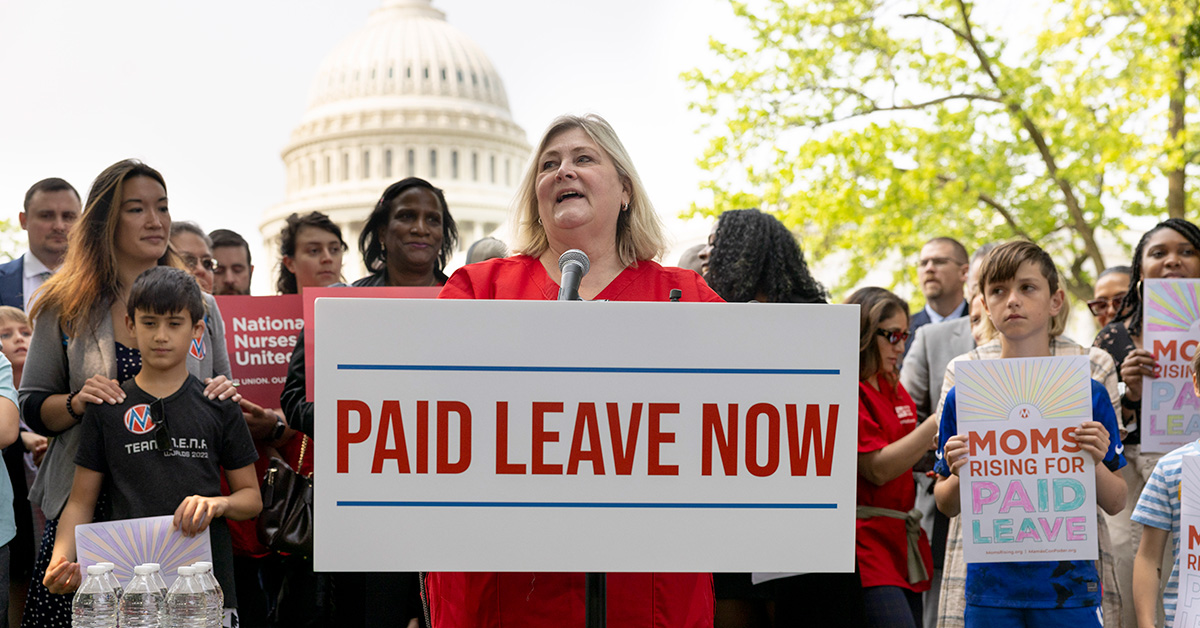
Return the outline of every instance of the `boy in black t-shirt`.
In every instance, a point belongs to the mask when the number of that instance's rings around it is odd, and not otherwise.
[[[84,415],[72,491],[59,523],[59,531],[44,583],[54,594],[76,590],[82,578],[76,561],[75,526],[90,523],[102,485],[110,492],[113,520],[174,514],[174,525],[188,537],[210,528],[214,569],[225,594],[226,608],[236,609],[230,535],[223,519],[244,520],[257,516],[262,506],[254,465],[258,455],[237,403],[207,399],[202,384],[188,372],[186,358],[204,332],[204,305],[195,278],[181,270],[160,265],[141,274],[131,288],[127,301],[127,323],[141,353],[141,371],[122,386],[126,399],[120,404],[90,405]],[[221,496],[220,473],[223,467],[232,494]]]

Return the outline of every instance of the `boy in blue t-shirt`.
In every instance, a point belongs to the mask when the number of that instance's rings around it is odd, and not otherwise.
[[[137,342],[142,361],[140,373],[122,385],[126,400],[118,404],[89,405],[81,424],[82,433],[71,494],[62,514],[50,564],[43,581],[53,594],[75,591],[82,579],[76,559],[75,526],[91,522],[102,485],[108,488],[114,520],[174,514],[174,526],[188,537],[209,529],[215,573],[226,594],[226,609],[236,609],[231,540],[224,519],[246,520],[259,514],[262,502],[253,463],[259,458],[239,407],[234,401],[211,400],[204,395],[204,385],[188,373],[186,360],[194,342],[204,334],[204,303],[195,277],[179,269],[159,265],[141,274],[129,290],[126,323]],[[220,474],[223,469],[230,488],[229,496],[221,495]]]
[[[1133,575],[1133,597],[1139,627],[1153,627],[1156,623],[1158,594],[1161,581],[1160,567],[1166,542],[1171,541],[1173,566],[1161,595],[1167,627],[1173,625],[1178,601],[1180,569],[1179,563],[1181,536],[1181,492],[1182,460],[1184,456],[1200,454],[1200,440],[1187,444],[1163,456],[1157,463],[1139,498],[1131,517],[1132,520],[1143,525],[1141,540],[1135,557]],[[1192,359],[1194,393],[1200,397],[1200,350]]]
[[[1102,626],[1100,579],[1093,561],[1042,561],[1038,562],[972,563],[967,566],[965,626],[969,628],[988,626],[1027,626],[1031,627]],[[1002,359],[1051,356],[1050,320],[1064,307],[1065,293],[1059,286],[1058,273],[1049,255],[1032,242],[1012,241],[995,248],[978,271],[986,313],[1000,334]],[[1093,421],[1084,421],[1074,434],[1080,447],[1094,458],[1097,502],[1106,513],[1116,514],[1124,507],[1127,487],[1117,470],[1124,466],[1114,408],[1104,386],[1091,381]],[[958,472],[968,459],[966,436],[957,433],[955,389],[951,389],[944,401],[935,471],[940,475],[934,490],[938,508],[949,517],[957,516],[961,510]]]

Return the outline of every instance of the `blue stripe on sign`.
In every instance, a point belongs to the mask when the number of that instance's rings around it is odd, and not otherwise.
[[[337,507],[405,507],[418,508],[437,507],[460,508],[573,508],[596,509],[604,508],[623,509],[836,509],[838,504],[830,503],[656,503],[634,502],[492,502],[470,501],[337,501]]]
[[[733,375],[840,375],[840,369],[750,369],[728,368],[667,368],[645,367],[567,367],[545,366],[494,366],[472,365],[415,365],[393,364],[338,364],[338,370],[382,371],[444,371],[467,372],[540,372],[575,373],[618,373],[641,374],[710,374]]]

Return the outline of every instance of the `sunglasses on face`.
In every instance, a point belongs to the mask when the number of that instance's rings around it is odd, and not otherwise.
[[[891,345],[896,345],[907,340],[911,334],[906,330],[893,330],[879,329],[875,334],[886,339]]]
[[[1122,293],[1109,298],[1102,297],[1087,302],[1087,306],[1094,316],[1099,316],[1110,308],[1114,311],[1120,311],[1121,304],[1127,293]]]
[[[207,270],[214,273],[218,272],[220,268],[219,264],[216,259],[210,258],[200,259],[190,254],[184,253],[180,255],[186,266],[190,268],[202,267]]]
[[[149,404],[151,417],[156,426],[154,433],[156,445],[159,451],[165,452],[172,449],[170,434],[165,409],[165,401],[160,398]]]

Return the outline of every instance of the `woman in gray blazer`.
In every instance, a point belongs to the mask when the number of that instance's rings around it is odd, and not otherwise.
[[[142,360],[125,322],[127,291],[141,273],[160,264],[184,268],[182,261],[169,247],[170,218],[163,176],[151,167],[132,159],[111,165],[97,177],[89,193],[85,210],[69,235],[69,249],[60,270],[41,287],[31,310],[34,330],[19,392],[22,419],[36,431],[53,438],[30,493],[30,500],[41,507],[47,519],[21,626],[71,626],[71,597],[50,594],[41,583],[54,543],[57,520],[72,488],[79,431],[75,429],[89,404],[122,403],[120,383],[139,372]],[[187,360],[188,372],[207,383],[206,394],[213,398],[239,398],[229,379],[230,368],[219,310],[211,296],[206,295],[206,329],[202,344],[195,345]],[[147,490],[153,490],[153,478],[147,478]],[[101,503],[97,520],[103,515]]]

